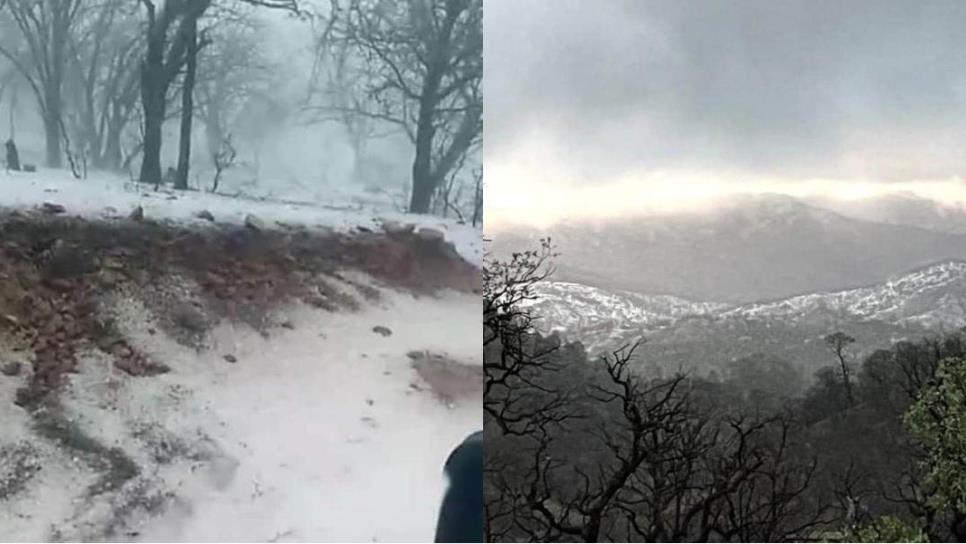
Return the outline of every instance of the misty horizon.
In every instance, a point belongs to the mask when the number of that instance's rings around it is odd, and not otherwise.
[[[528,2],[524,8],[508,2],[491,2],[486,21],[488,111],[491,119],[486,157],[490,199],[486,217],[495,226],[523,217],[545,225],[561,217],[600,217],[689,208],[691,200],[704,201],[736,193],[779,193],[794,196],[826,196],[850,200],[903,192],[951,204],[966,203],[966,162],[959,150],[966,145],[966,77],[962,74],[966,59],[957,44],[955,20],[966,18],[966,6],[956,2],[931,1],[915,5],[866,0],[858,10],[831,2],[805,3],[792,1],[731,3],[630,2],[617,0],[590,11],[581,2]]]

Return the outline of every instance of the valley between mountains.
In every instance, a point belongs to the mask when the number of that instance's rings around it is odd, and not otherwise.
[[[843,204],[835,211],[792,198],[765,195],[738,199],[705,216],[644,217],[601,224],[565,224],[544,233],[519,229],[494,237],[495,253],[518,250],[542,235],[549,235],[558,254],[554,261],[556,274],[537,286],[537,300],[532,303],[541,332],[556,332],[566,341],[580,341],[591,355],[606,353],[642,338],[644,343],[635,355],[646,369],[662,374],[685,370],[708,376],[740,358],[764,354],[792,362],[806,379],[831,361],[823,336],[840,330],[856,338],[855,357],[862,357],[901,340],[913,340],[966,327],[966,237],[957,231],[959,214],[951,213],[934,204],[932,218],[903,223],[894,200],[883,202],[875,221],[869,204],[849,217]],[[907,204],[921,210],[929,207],[919,201]]]

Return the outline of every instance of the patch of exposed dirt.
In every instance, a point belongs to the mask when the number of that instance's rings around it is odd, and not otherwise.
[[[482,275],[478,269],[460,258],[453,247],[440,239],[428,239],[407,232],[390,235],[373,234],[357,237],[352,244],[351,258],[364,271],[392,285],[407,288],[419,292],[429,292],[441,288],[446,288],[478,294],[482,294]]]
[[[418,375],[428,386],[433,395],[444,404],[451,405],[463,402],[477,402],[482,400],[484,376],[482,366],[465,364],[451,358],[444,354],[439,354],[426,351],[414,351],[407,354],[413,367]]]
[[[113,356],[115,366],[133,376],[151,376],[169,370],[162,362],[154,361],[131,345],[104,313],[105,299],[118,292],[135,296],[155,313],[159,327],[181,344],[202,350],[208,331],[222,319],[245,323],[267,335],[274,309],[297,300],[330,311],[358,309],[357,293],[368,299],[378,299],[377,289],[346,277],[345,270],[361,270],[383,285],[427,294],[442,289],[479,293],[482,285],[481,271],[458,257],[454,249],[439,237],[404,230],[387,233],[363,232],[348,234],[300,229],[266,230],[249,226],[192,228],[143,220],[91,221],[59,215],[13,212],[0,216],[0,342],[32,354],[28,384],[17,392],[16,403],[27,408],[36,407],[48,393],[62,386],[68,373],[78,372],[78,355],[86,349],[99,349]],[[356,293],[348,294],[340,285],[351,285]]]

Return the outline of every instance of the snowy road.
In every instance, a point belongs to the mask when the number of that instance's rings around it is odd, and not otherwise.
[[[77,433],[109,448],[116,447],[139,468],[117,491],[93,491],[92,483],[104,478],[104,467],[55,441],[37,439],[37,421],[12,404],[16,380],[0,378],[0,447],[26,450],[29,464],[43,467],[0,506],[0,541],[68,540],[317,541],[431,541],[443,487],[442,466],[452,447],[483,424],[479,398],[466,398],[448,407],[433,396],[411,366],[408,351],[428,350],[471,365],[481,365],[479,295],[449,293],[436,298],[386,292],[382,300],[353,313],[329,313],[299,306],[283,312],[286,325],[265,338],[251,329],[222,324],[211,333],[210,348],[200,353],[177,344],[153,327],[149,312],[132,300],[117,303],[125,335],[148,353],[173,367],[170,374],[136,379],[113,368],[108,360],[89,355],[62,396],[62,417]],[[389,328],[391,336],[373,332],[375,325]]]

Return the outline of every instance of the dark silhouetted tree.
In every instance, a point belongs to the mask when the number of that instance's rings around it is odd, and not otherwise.
[[[144,183],[159,184],[162,178],[160,155],[162,143],[162,128],[165,118],[167,94],[171,85],[190,57],[195,58],[196,52],[198,21],[213,4],[214,0],[167,0],[158,6],[154,0],[140,0],[144,8],[146,20],[146,50],[141,65],[141,98],[144,121],[144,149],[139,180]],[[298,10],[298,0],[237,0],[246,4],[294,11]],[[189,96],[193,90],[192,86],[182,90]],[[194,112],[182,112],[183,117]]]
[[[360,103],[334,104],[334,109],[348,109],[350,113],[396,125],[407,134],[415,148],[412,170],[412,189],[409,210],[414,213],[428,213],[438,187],[461,162],[464,156],[482,142],[482,0],[332,0],[329,20],[322,37],[329,43],[353,50],[362,61],[354,64],[357,69],[349,78],[358,80],[366,100]]]
[[[840,368],[842,382],[846,397],[846,400],[849,406],[854,404],[853,386],[851,378],[851,372],[850,363],[847,359],[847,348],[856,341],[854,338],[842,332],[836,332],[825,337],[825,341],[832,351],[836,358]]]

